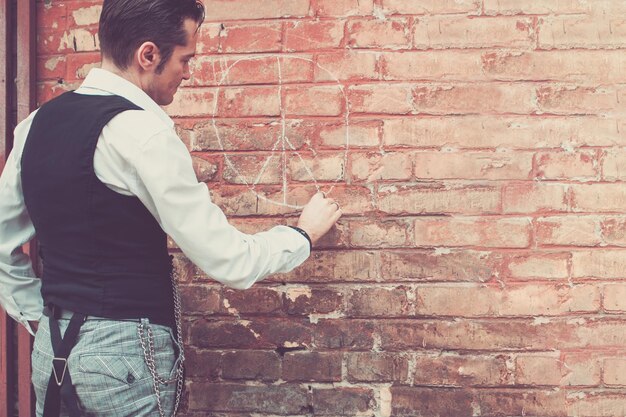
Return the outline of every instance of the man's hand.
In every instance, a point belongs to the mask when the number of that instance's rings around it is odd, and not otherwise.
[[[299,218],[297,226],[307,232],[313,244],[329,231],[331,227],[335,224],[342,214],[339,204],[330,198],[326,198],[322,192],[317,192],[311,199],[304,208]]]

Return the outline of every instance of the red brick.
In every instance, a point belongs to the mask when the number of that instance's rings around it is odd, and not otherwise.
[[[612,149],[605,151],[602,160],[602,178],[611,181],[620,181],[626,179],[626,173],[624,170],[624,166],[626,163],[626,152],[622,149]]]
[[[449,389],[439,390],[411,387],[391,387],[392,401],[391,400],[392,415],[409,417],[434,416],[448,417],[457,416],[469,416],[473,414],[471,394],[464,390],[459,390]]]
[[[220,46],[221,52],[227,53],[262,52],[278,52],[281,48],[281,36],[282,24],[270,22],[268,23],[238,24],[224,24],[220,34]]]
[[[532,19],[524,17],[442,17],[418,19],[415,24],[414,31],[414,47],[419,49],[442,48],[482,48],[491,47],[520,48],[532,46],[534,34]]]
[[[351,122],[347,127],[345,123],[337,124],[328,123],[319,130],[319,137],[320,145],[326,147],[346,149],[346,148],[365,147],[375,147],[380,144],[381,128],[381,123],[376,121],[366,121],[357,123]]]
[[[601,278],[623,278],[626,274],[626,251],[614,249],[606,249],[602,250],[578,251],[572,253],[572,277],[577,278],[588,278],[592,277]]]
[[[569,274],[568,266],[571,256],[568,252],[545,252],[532,252],[525,254],[513,254],[503,257],[503,266],[500,277],[515,280],[534,280],[557,279],[563,279],[568,278]]]
[[[191,63],[191,77],[187,84],[193,86],[217,86],[236,85],[259,84],[279,84],[279,60],[272,57],[249,57],[227,58],[208,56],[201,56],[194,59]],[[307,81],[307,75],[303,74],[300,80]]]
[[[385,251],[381,253],[381,264],[382,278],[386,281],[394,282],[411,281],[476,281],[480,282],[487,281],[499,274],[501,260],[499,256],[485,252],[480,252],[467,250],[457,251],[418,251],[412,250],[408,252],[394,251]]]
[[[498,186],[466,186],[462,184],[434,184],[422,183],[418,185],[396,185],[380,186],[377,201],[378,209],[386,213],[395,214],[420,214],[427,213],[431,214],[446,213],[481,214],[496,213],[500,210],[501,190]]]
[[[99,51],[99,41],[97,35],[97,30],[93,28],[72,28],[66,31],[54,30],[43,30],[38,33],[38,54],[52,54]]]
[[[66,72],[66,57],[61,55],[54,56],[38,57],[37,62],[37,81],[64,79]]]
[[[563,212],[568,210],[568,207],[564,185],[560,184],[550,184],[530,182],[524,183],[510,183],[504,187],[503,196],[503,211],[506,213],[534,213]]]
[[[221,359],[221,374],[224,379],[237,380],[243,379],[247,380],[274,381],[280,378],[280,358],[276,352],[258,351],[233,351],[224,353]]]
[[[555,216],[538,219],[536,225],[536,242],[542,245],[586,246],[598,246],[603,242],[599,232],[600,228],[600,222],[597,217],[583,216]]]
[[[346,314],[350,317],[364,317],[379,316],[388,317],[413,315],[414,308],[413,304],[409,299],[409,295],[410,289],[401,285],[400,287],[362,288],[352,291],[348,297],[347,310]]]
[[[538,34],[538,46],[543,49],[549,49],[556,48],[560,49],[579,48],[590,49],[595,48],[614,48],[623,47],[626,43],[626,26],[623,18],[619,15],[608,15],[599,14],[588,16],[558,16],[544,17],[539,21]]]
[[[528,247],[530,243],[530,219],[518,218],[487,219],[475,218],[420,218],[415,221],[415,245],[420,246],[471,246],[490,247],[521,248]]]
[[[319,321],[314,328],[314,343],[317,349],[339,349],[362,350],[372,349],[374,345],[374,324],[369,320],[324,319]]]
[[[461,177],[465,179],[481,179],[500,180],[505,179],[512,180],[516,179],[521,180],[530,178],[533,155],[525,152],[471,152],[416,152],[412,154],[414,162],[415,176],[419,178],[434,179],[457,179]]]
[[[353,180],[370,182],[378,180],[407,180],[411,178],[412,174],[412,163],[407,153],[371,153],[365,154],[355,153],[351,153],[350,157],[351,173]]]
[[[224,88],[220,89],[217,106],[215,106],[212,100],[205,100],[201,113],[206,115],[213,114],[213,108],[217,109],[216,116],[223,117],[269,116],[280,116],[280,102],[279,89],[276,87],[261,87],[251,86],[242,88]],[[199,114],[188,109],[186,114]]]
[[[567,411],[569,415],[574,415],[600,417],[609,417],[626,415],[626,396],[621,392],[598,392],[588,391],[578,395],[572,394],[568,403]]]
[[[527,385],[580,386],[585,386],[598,385],[600,382],[601,368],[599,359],[592,354],[584,353],[566,354],[553,353],[533,354],[527,354],[519,355],[516,359],[516,384]]]
[[[358,415],[372,410],[375,405],[374,393],[370,388],[350,387],[337,387],[330,389],[317,388],[313,389],[313,407],[315,415],[330,416],[339,416]]]
[[[174,96],[174,101],[165,108],[168,114],[173,117],[186,115],[187,116],[205,116],[213,113],[215,96],[215,90],[211,89],[188,89],[180,88]]]
[[[187,377],[200,377],[214,381],[216,381],[220,376],[222,364],[222,353],[220,352],[191,349],[186,346],[185,353],[185,368]]]
[[[186,313],[191,313],[214,314],[222,311],[221,298],[221,289],[215,286],[197,285],[187,285],[185,286],[181,286],[181,297]]]
[[[271,323],[266,319],[259,318],[253,321],[243,320],[213,321],[199,320],[193,323],[190,333],[191,343],[195,346],[203,348],[236,348],[240,349],[253,348],[268,349],[302,347],[311,344],[311,330],[302,323],[295,320],[287,321],[272,318]]]
[[[411,246],[411,239],[409,231],[409,223],[402,220],[393,220],[380,220],[375,222],[369,221],[353,221],[349,223],[349,242],[352,247],[368,247],[375,248],[381,245],[388,248],[397,247],[404,247]]]
[[[196,47],[196,54],[205,54],[218,52],[220,47],[220,36],[223,29],[222,23],[212,23],[204,22],[200,27],[198,33],[198,39]]]
[[[65,82],[49,81],[39,83],[37,87],[37,104],[38,106],[56,97],[65,92],[77,89],[81,83],[73,82]]]
[[[325,17],[333,16],[340,17],[359,15],[371,15],[374,9],[373,0],[317,0],[313,2],[316,16]]]
[[[622,217],[602,217],[599,226],[601,233],[602,241],[609,245],[623,246],[626,245],[626,218]]]
[[[37,3],[36,8],[37,30],[45,29],[66,30],[67,12],[67,8],[66,3],[53,2],[47,2],[45,3]]]
[[[526,415],[540,415],[546,417],[565,417],[569,415],[566,409],[566,395],[565,391],[549,390],[544,391],[536,389],[513,389],[507,390],[499,390],[495,391],[487,390],[481,390],[476,392],[474,401],[484,415],[505,415],[509,416]]]
[[[282,184],[282,178],[281,168],[282,164],[282,155],[278,153],[255,155],[239,155],[235,154],[225,155],[231,163],[225,163],[223,178],[227,183],[242,184]]]
[[[286,114],[290,116],[296,115],[301,116],[305,115],[310,116],[336,116],[342,114],[346,105],[344,96],[340,88],[335,86],[319,86],[310,88],[296,87],[285,87],[285,101],[284,105]]]
[[[555,114],[600,114],[614,110],[619,104],[619,100],[617,96],[617,92],[614,88],[569,86],[547,86],[539,86],[536,91],[538,108],[543,112]]]
[[[346,360],[347,378],[351,383],[360,382],[395,382],[402,383],[407,381],[409,369],[409,358],[405,355],[398,355],[380,352],[351,352],[346,354]]]
[[[286,381],[303,381],[326,382],[336,382],[341,381],[342,365],[342,358],[341,353],[337,352],[291,352],[285,354],[283,361],[282,372],[282,379]]]
[[[603,361],[603,370],[604,368],[603,380],[606,385],[615,386],[626,386],[626,359],[622,358],[608,358]]]
[[[243,291],[241,290],[224,289],[222,296],[222,304],[225,310],[233,314],[244,314],[248,315],[255,314],[274,314],[282,311],[283,304],[281,295],[275,288],[254,287]]]
[[[410,48],[411,44],[409,33],[410,25],[410,20],[403,18],[392,18],[383,20],[373,19],[357,19],[348,20],[347,28],[348,36],[348,46],[354,48],[381,48],[406,49]]]
[[[622,312],[626,311],[626,284],[612,284],[604,286],[603,306],[606,311],[613,312]]]
[[[338,48],[343,40],[345,22],[336,20],[317,20],[315,21],[302,21],[286,24],[284,46],[286,51],[309,51],[323,49]]]
[[[309,15],[310,0],[295,0],[286,2],[281,0],[250,0],[242,3],[237,1],[227,0],[205,0],[204,4],[207,11],[207,20],[212,22],[226,20],[263,19],[267,19],[285,17],[301,17]]]
[[[479,13],[481,4],[478,0],[413,0],[408,2],[404,0],[382,0],[383,12],[391,14],[436,14],[459,13]]]
[[[440,85],[415,85],[412,90],[414,112],[433,114],[470,114],[483,113],[498,114],[507,113],[530,114],[536,112],[535,92],[533,87],[523,84],[468,84]]]
[[[622,183],[592,183],[588,184],[575,184],[570,186],[572,197],[572,211],[577,212],[621,212],[626,204],[626,186]]]
[[[622,83],[626,77],[624,70],[626,59],[619,51],[566,50],[560,51],[511,52],[509,51],[485,52],[482,58],[483,63],[482,68],[483,74],[490,79],[505,81],[526,81],[530,80],[545,81],[588,83],[593,82],[605,84],[610,83]],[[598,62],[603,62],[599,66]]]
[[[189,410],[193,411],[244,412],[254,412],[277,413],[284,415],[300,413],[309,408],[309,400],[306,388],[299,385],[291,384],[264,386],[255,386],[218,382],[220,383],[211,383],[192,381],[189,385]]]
[[[203,155],[204,156],[196,155],[192,155],[192,159],[194,171],[199,182],[217,181],[217,174],[220,168],[220,163],[215,157]]]
[[[343,306],[343,297],[342,293],[332,289],[301,287],[291,287],[286,289],[283,296],[286,314],[293,315],[327,314],[340,311]]]
[[[326,52],[317,54],[316,59],[317,63],[314,69],[314,81],[339,81],[358,80],[358,81],[378,79],[377,59],[377,54],[373,52],[347,50],[349,51]]]
[[[68,27],[93,26],[98,25],[100,16],[102,9],[102,4],[96,4],[92,1],[83,1],[75,2],[71,1],[67,3],[67,23]]]
[[[573,153],[553,152],[544,152],[536,154],[536,166],[535,177],[541,179],[570,179],[579,181],[592,180],[598,180],[600,175],[599,170],[599,159],[596,151],[578,151]]]
[[[489,356],[445,354],[441,355],[432,355],[418,354],[415,364],[416,371],[414,381],[414,385],[437,386],[455,386],[459,387],[476,386],[505,386],[513,384],[513,376],[511,358],[505,355]]]
[[[376,325],[380,336],[380,348],[386,351],[403,351],[409,349],[485,350],[533,349],[540,350],[569,349],[583,346],[587,349],[621,346],[626,342],[626,325],[621,320],[580,318],[574,319],[567,318],[507,319],[458,319],[452,320],[406,320],[382,321]]]
[[[303,282],[354,282],[373,281],[376,277],[376,259],[373,253],[365,251],[341,251],[333,250],[331,251],[313,251],[309,259],[300,267],[287,274],[277,275],[274,280],[283,280],[290,283]],[[296,297],[296,304],[298,300]]]
[[[312,154],[306,153],[299,153],[295,155],[288,153],[287,169],[289,178],[293,181],[311,182],[312,181],[339,181],[344,179],[346,162],[344,153],[330,152],[328,153],[318,153]]]
[[[496,316],[561,315],[576,312],[597,312],[600,307],[600,289],[592,285],[579,285],[572,288],[565,286],[522,284],[524,285],[508,285],[504,288],[492,286],[447,285],[430,285],[417,288],[417,315],[456,316]]]
[[[538,14],[554,14],[584,13],[590,10],[590,4],[583,0],[570,0],[555,2],[552,0],[484,0],[484,10],[486,14],[514,14],[512,15],[525,14],[535,15]]]
[[[351,113],[377,113],[400,114],[409,114],[413,109],[411,93],[411,88],[407,85],[386,85],[379,84],[375,85],[366,85],[351,87],[348,89],[350,108]]]
[[[99,67],[101,61],[100,58],[100,53],[95,53],[91,52],[89,53],[71,54],[67,56],[67,72],[65,76],[67,80],[80,80],[84,79],[92,68]]]
[[[501,147],[515,149],[557,148],[568,146],[610,146],[623,143],[624,139],[619,132],[618,125],[615,120],[593,117],[562,117],[540,118],[536,117],[484,116],[459,116],[388,119],[384,121],[384,146],[416,147],[420,148],[435,147],[449,147],[457,149],[472,148],[496,148]]]
[[[181,132],[181,138],[188,143],[192,151],[213,151],[217,150],[232,151],[270,151],[275,150],[282,136],[282,125],[277,119],[218,119],[207,122],[203,121],[195,124],[192,129],[186,129]],[[299,149],[303,146],[305,138],[298,134],[299,126],[299,120],[285,120],[286,135],[289,139],[290,148]]]
[[[383,80],[406,81],[432,80],[437,82],[446,81],[481,81],[486,79],[482,70],[482,63],[480,53],[473,51],[412,51],[390,52],[386,51],[381,54],[381,72]]]

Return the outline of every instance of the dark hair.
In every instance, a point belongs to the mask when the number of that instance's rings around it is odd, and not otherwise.
[[[156,71],[161,72],[165,64],[169,59],[176,45],[185,45],[187,41],[187,34],[184,28],[184,21],[191,18],[200,25],[204,19],[204,6],[200,0],[104,0],[99,23],[99,38],[102,55],[113,60],[114,64],[121,69],[125,69],[131,64],[134,53],[141,44],[148,41],[154,42],[159,49],[162,59]]]

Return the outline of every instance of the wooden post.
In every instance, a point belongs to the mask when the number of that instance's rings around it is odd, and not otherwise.
[[[12,141],[12,122],[13,118],[12,111],[14,107],[11,102],[12,80],[11,59],[13,52],[11,37],[12,5],[12,0],[0,0],[0,52],[0,89],[0,172],[2,172]],[[12,347],[13,343],[14,326],[11,319],[0,308],[0,417],[8,417],[13,415],[13,399],[11,393],[14,383],[13,376],[14,364]]]

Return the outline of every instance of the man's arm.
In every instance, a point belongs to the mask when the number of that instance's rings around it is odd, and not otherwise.
[[[163,129],[137,145],[137,152],[126,152],[129,158],[128,165],[134,167],[136,180],[128,185],[130,192],[138,197],[152,213],[163,229],[177,244],[188,258],[211,277],[233,288],[247,288],[271,273],[291,271],[307,259],[310,253],[309,242],[299,233],[288,226],[277,226],[269,230],[252,235],[243,233],[231,225],[220,208],[212,202],[206,184],[197,181],[189,153],[173,129]],[[126,112],[110,122],[107,128],[111,138],[128,137],[129,128],[121,130],[132,122],[147,125],[156,123],[149,120],[138,120],[137,117],[151,118],[149,114],[139,115]],[[336,205],[328,202],[314,216],[329,215],[322,226],[311,227],[311,221],[302,226],[314,239],[330,228],[336,219]],[[119,140],[120,149],[133,142]]]
[[[33,335],[33,330],[29,322],[37,322],[41,317],[43,306],[40,290],[41,284],[40,280],[35,276],[29,256],[22,252],[22,246],[34,237],[34,228],[24,204],[21,185],[20,168],[20,156],[24,140],[30,125],[31,117],[17,127],[15,131],[15,147],[9,156],[7,163],[0,177],[0,305],[8,314],[27,328]]]

